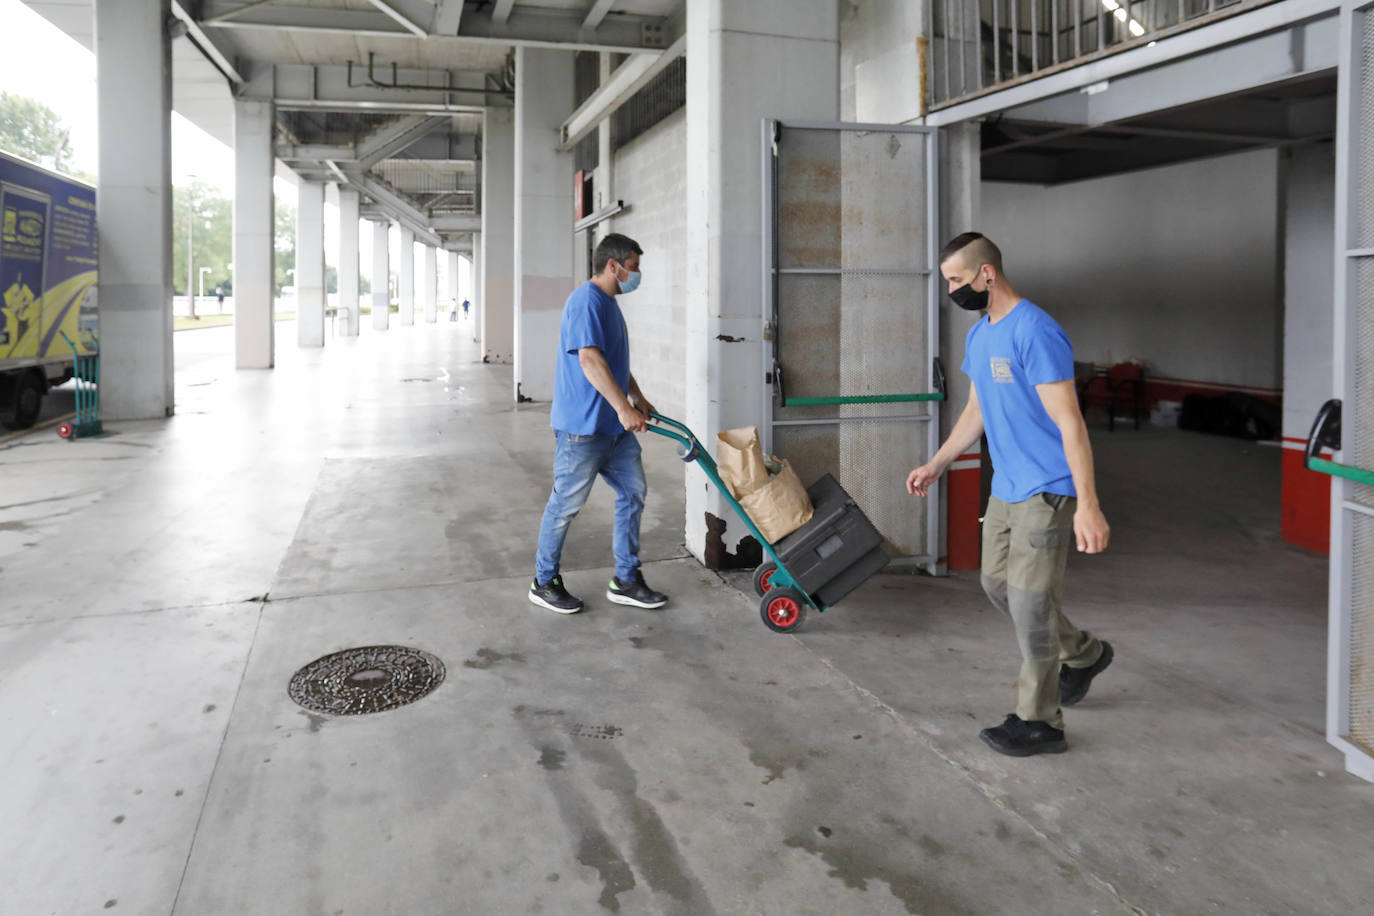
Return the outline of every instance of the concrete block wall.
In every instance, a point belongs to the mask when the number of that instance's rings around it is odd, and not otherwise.
[[[618,298],[630,332],[632,371],[646,397],[664,414],[681,419],[685,414],[686,247],[685,180],[686,150],[686,109],[680,109],[615,153],[616,194],[630,209],[613,220],[612,230],[634,238],[644,250],[641,287],[633,293]]]

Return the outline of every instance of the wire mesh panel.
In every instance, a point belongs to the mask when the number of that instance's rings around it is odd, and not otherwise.
[[[1342,398],[1342,463],[1366,470],[1374,467],[1374,306],[1374,165],[1374,2],[1346,3],[1342,13],[1341,98],[1338,112],[1337,244],[1347,268],[1340,273],[1335,300],[1337,335],[1337,395]],[[1336,478],[1333,483],[1341,508],[1332,517],[1332,587],[1331,624],[1340,655],[1329,691],[1333,742],[1346,751],[1348,768],[1374,780],[1374,596],[1374,488],[1353,480]]]
[[[1351,618],[1351,664],[1349,668],[1350,713],[1350,738],[1374,755],[1374,668],[1366,662],[1374,658],[1374,518],[1357,514],[1352,517]]]
[[[934,410],[922,402],[795,404],[795,399],[836,399],[928,393],[930,389],[929,285],[930,269],[929,133],[850,126],[806,127],[783,125],[776,136],[773,272],[773,360],[777,370],[771,442],[775,452],[789,459],[807,484],[825,473],[833,473],[898,552],[911,556],[934,555],[927,505],[904,494],[906,472],[924,461]]]

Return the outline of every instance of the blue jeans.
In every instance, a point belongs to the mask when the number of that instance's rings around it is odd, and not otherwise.
[[[616,435],[577,435],[555,430],[556,446],[553,487],[541,522],[535,572],[537,581],[544,584],[558,574],[561,554],[570,524],[585,504],[597,475],[602,475],[615,492],[613,548],[616,576],[625,581],[637,575],[639,568],[639,542],[640,526],[647,487],[641,459],[641,448],[634,433],[626,432]]]

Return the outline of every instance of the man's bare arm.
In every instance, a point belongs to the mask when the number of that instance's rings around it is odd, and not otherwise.
[[[644,432],[647,428],[647,418],[632,406],[626,393],[620,389],[603,354],[598,347],[582,347],[578,351],[578,360],[586,378],[614,409],[621,424],[627,431]]]
[[[1037,385],[1036,389],[1047,412],[1061,432],[1066,457],[1078,496],[1078,504],[1074,524],[1079,551],[1089,553],[1098,553],[1106,549],[1110,534],[1110,529],[1101,510],[1095,484],[1093,457],[1086,426],[1079,408],[1074,383],[1070,380]]]

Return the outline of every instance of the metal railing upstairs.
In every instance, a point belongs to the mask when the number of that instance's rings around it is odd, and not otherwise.
[[[928,0],[928,33],[932,37],[925,75],[928,110],[934,110],[1138,46],[1282,0]]]

